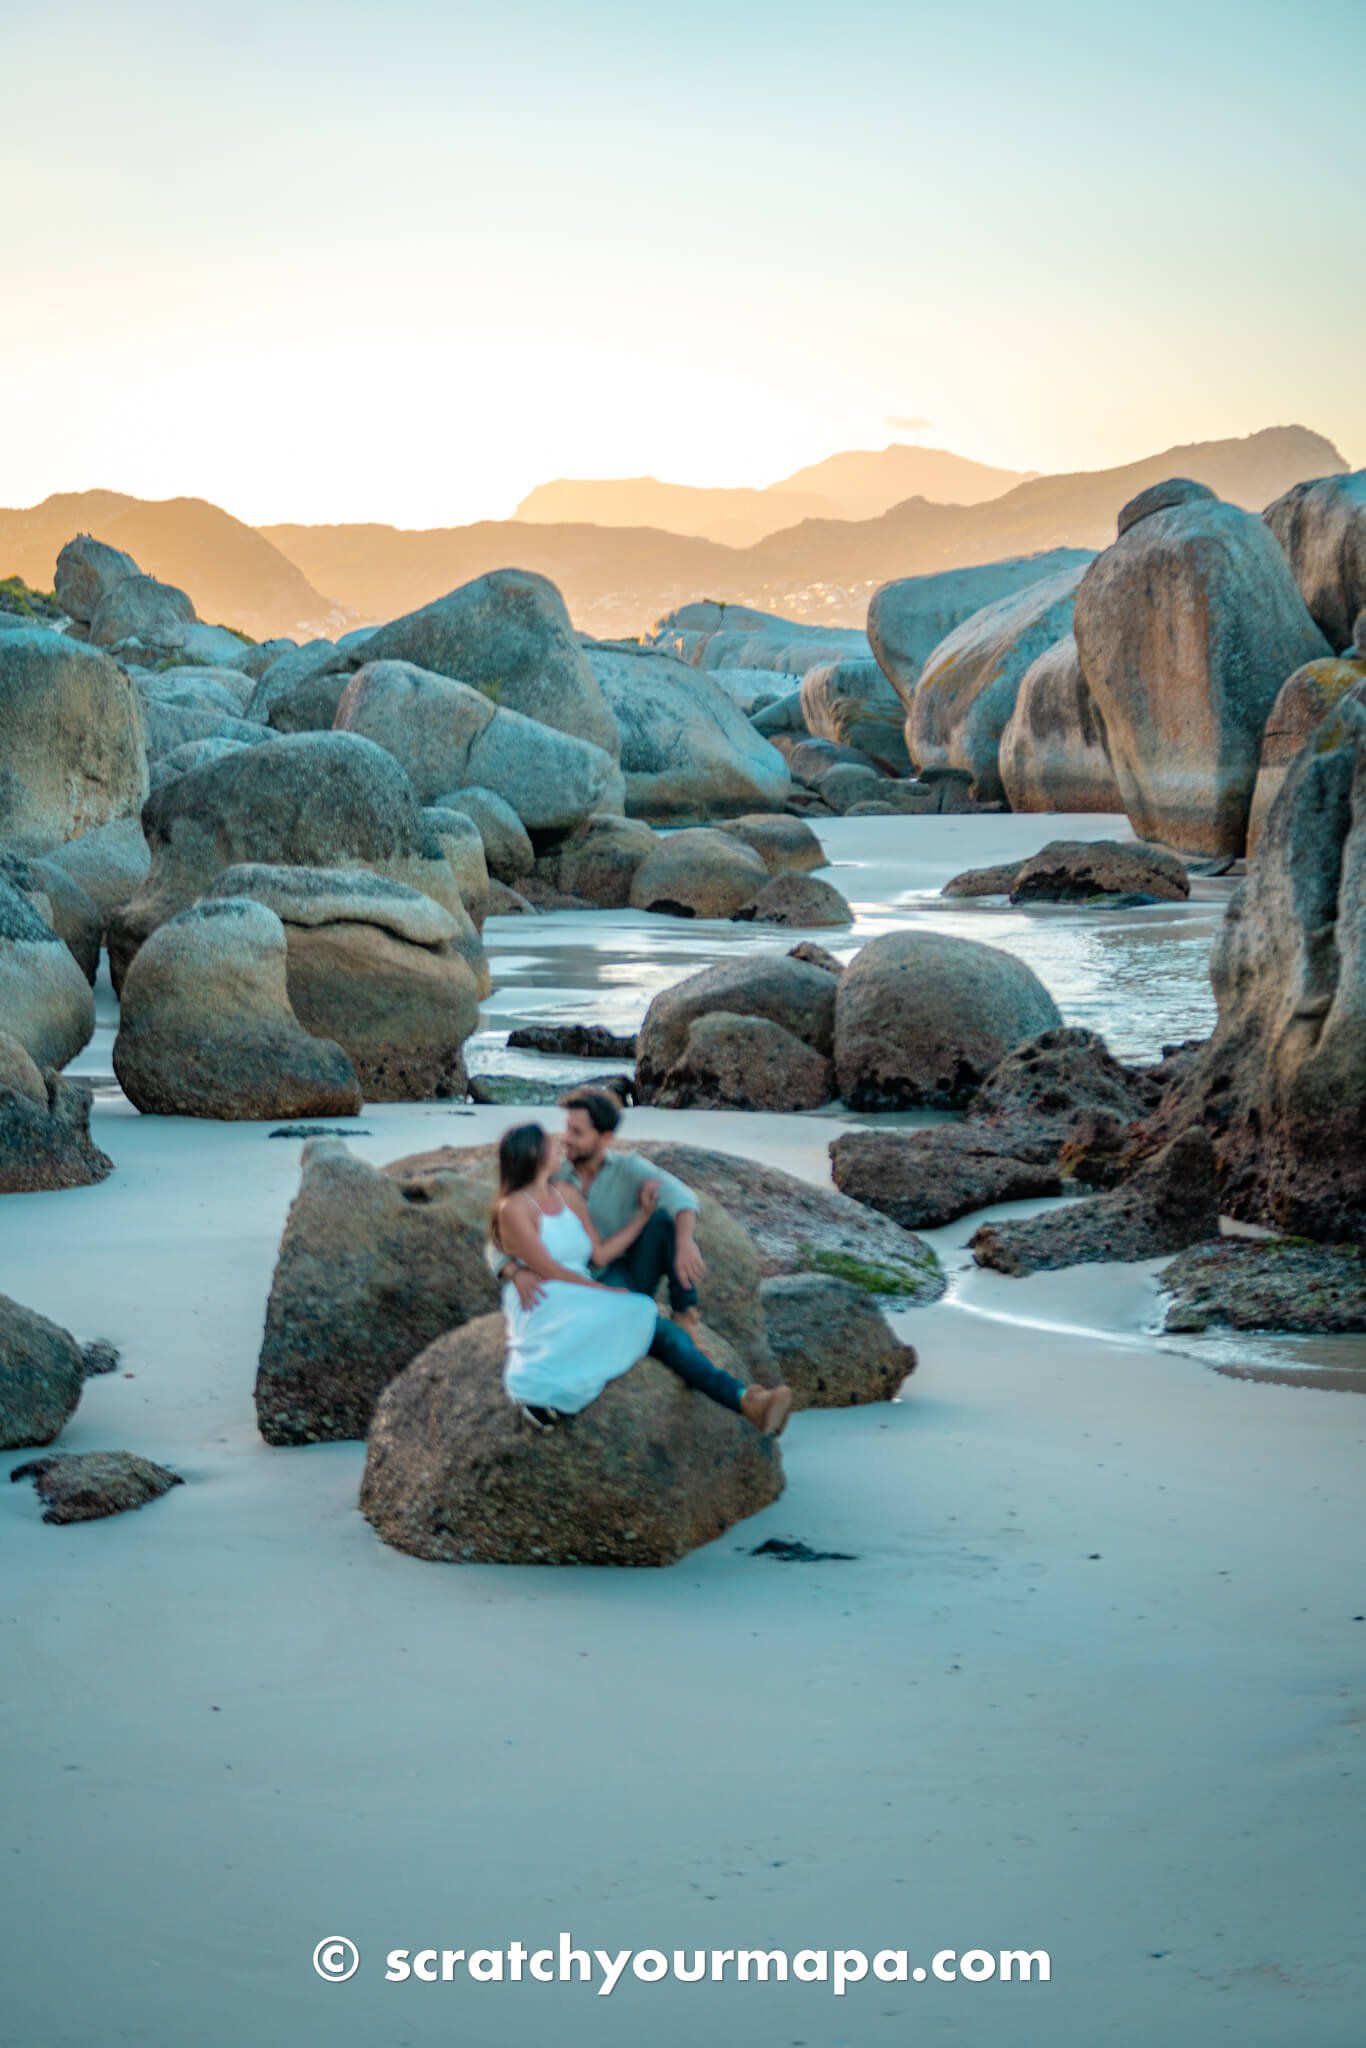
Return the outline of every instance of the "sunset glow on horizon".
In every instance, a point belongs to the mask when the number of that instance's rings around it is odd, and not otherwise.
[[[664,17],[611,2],[574,15],[536,0],[495,9],[339,4],[134,4],[118,10],[59,0],[12,9],[5,39],[12,87],[0,153],[13,224],[0,354],[7,397],[3,504],[99,486],[153,498],[194,494],[253,522],[378,520],[418,527],[507,517],[532,486],[559,476],[652,476],[696,484],[765,484],[833,451],[907,438],[1018,471],[1104,468],[1174,445],[1298,421],[1366,460],[1356,115],[1366,13],[1358,4],[1152,6],[1131,16],[1069,0],[1034,10],[983,0],[953,10],[861,0],[843,6],[683,4]]]

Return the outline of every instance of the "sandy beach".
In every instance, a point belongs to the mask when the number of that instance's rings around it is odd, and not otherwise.
[[[895,1316],[921,1364],[894,1405],[798,1415],[784,1440],[787,1491],[776,1505],[667,1571],[456,1567],[423,1563],[384,1547],[356,1509],[364,1445],[268,1449],[256,1431],[251,1389],[275,1250],[298,1176],[298,1144],[265,1126],[143,1118],[102,1086],[94,1126],[117,1171],[105,1185],[6,1201],[0,1288],[123,1355],[116,1373],[89,1381],[61,1449],[129,1448],[171,1465],[188,1484],[140,1513],[68,1528],[45,1527],[30,1486],[3,1487],[2,1700],[10,1896],[3,2038],[17,2047],[328,2042],[337,2048],[433,2043],[889,2044],[919,2038],[989,2044],[1347,2047],[1359,2038],[1361,1451],[1366,1409],[1349,1394],[1231,1380],[1210,1369],[1204,1340],[1161,1338],[1157,1266],[1079,1268],[1018,1281],[972,1268],[963,1245],[981,1215],[930,1234],[952,1280],[944,1301]],[[826,843],[864,935],[919,916],[956,919],[1032,958],[1067,1015],[1143,1051],[1207,1027],[1207,990],[1170,969],[1208,944],[1218,901],[1169,912],[1022,917],[1001,907],[929,907],[942,878],[1048,836],[1041,819],[835,821]],[[552,1946],[564,1929],[584,1948],[762,1948],[1047,1949],[1050,1983],[783,1983],[500,1984],[385,1982],[390,1949]],[[633,1027],[651,990],[746,932],[611,914],[491,923],[490,1046],[516,1017],[578,1014]],[[628,1129],[757,1157],[824,1184],[840,1117],[638,1111]],[[366,1160],[493,1137],[509,1112],[417,1103],[367,1108],[348,1137]],[[309,1958],[325,1935],[354,1940],[362,1963],[349,1983],[320,1983]],[[771,1536],[848,1556],[805,1564],[752,1554]],[[1160,987],[1147,1009],[1133,997],[1147,929]],[[1066,821],[1070,837],[1116,832],[1113,818]],[[79,1066],[108,1073],[103,1031]],[[1107,962],[1131,963],[1118,994]]]

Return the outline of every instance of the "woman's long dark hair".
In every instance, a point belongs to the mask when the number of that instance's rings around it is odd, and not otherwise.
[[[504,1133],[499,1143],[499,1188],[490,1213],[490,1236],[499,1249],[503,1249],[499,1225],[499,1212],[504,1199],[533,1183],[539,1170],[546,1145],[546,1133],[542,1126],[534,1122],[512,1127]]]

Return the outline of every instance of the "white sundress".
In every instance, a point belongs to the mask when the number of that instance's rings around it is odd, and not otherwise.
[[[503,1384],[515,1401],[576,1413],[590,1404],[608,1384],[644,1356],[655,1333],[658,1311],[653,1299],[621,1289],[589,1288],[554,1279],[543,1282],[543,1298],[529,1311],[523,1308],[513,1283],[504,1283],[502,1301],[508,1336]],[[587,1276],[592,1244],[584,1225],[567,1203],[554,1213],[539,1212],[540,1235],[547,1254],[558,1263]]]

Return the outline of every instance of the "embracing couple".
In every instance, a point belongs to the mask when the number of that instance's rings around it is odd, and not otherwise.
[[[780,1435],[793,1405],[790,1388],[746,1387],[699,1349],[698,1284],[707,1271],[695,1238],[697,1199],[680,1180],[613,1146],[623,1111],[607,1090],[585,1089],[567,1098],[563,1143],[532,1122],[507,1130],[499,1145],[499,1191],[490,1216],[489,1264],[502,1285],[509,1344],[503,1378],[507,1392],[537,1426],[554,1426],[572,1418],[648,1351],[700,1393],[738,1413],[766,1435]],[[672,1318],[661,1315],[654,1296],[662,1281],[667,1282]]]

